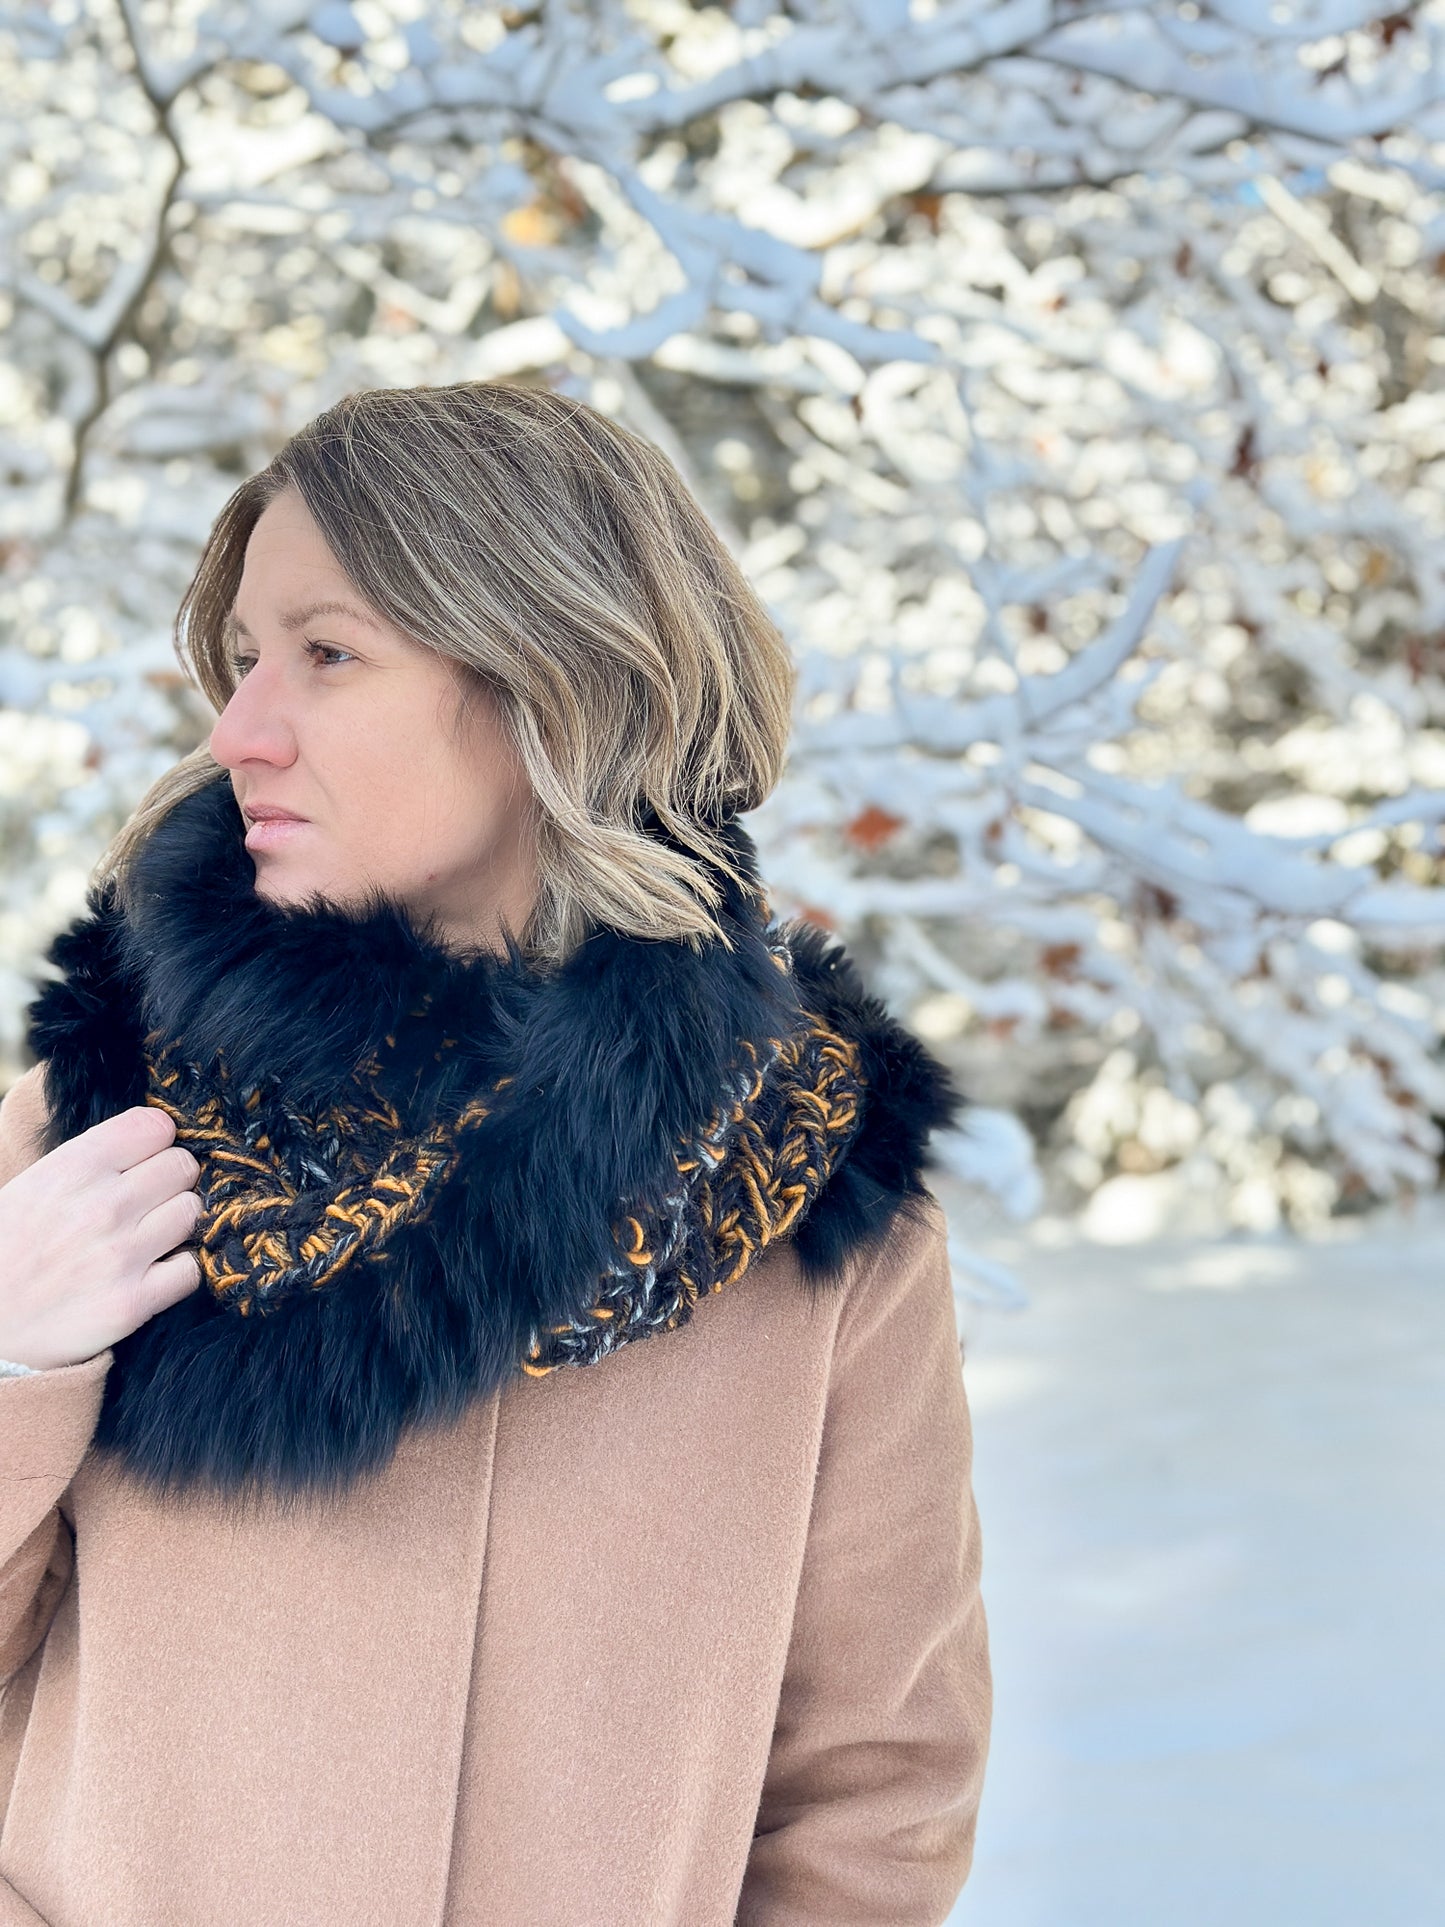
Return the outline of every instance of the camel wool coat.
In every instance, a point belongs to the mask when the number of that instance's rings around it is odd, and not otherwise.
[[[388,1466],[342,1499],[238,1514],[211,1496],[156,1497],[90,1447],[113,1353],[0,1383],[0,1927],[928,1927],[944,1921],[970,1869],[990,1729],[992,1692],[966,1404],[940,1205],[930,1192],[881,1247],[853,1257],[835,1291],[814,1296],[797,1286],[792,1247],[780,1243],[680,1329],[581,1369],[512,1379],[453,1423],[409,1427]],[[40,1065],[0,1105],[0,1184],[40,1155]]]

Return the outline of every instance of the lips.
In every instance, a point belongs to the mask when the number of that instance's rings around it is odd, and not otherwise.
[[[308,821],[294,814],[272,809],[268,806],[257,806],[258,813],[253,816],[249,807],[242,812],[247,818],[247,826],[243,840],[246,849],[254,853],[283,850],[298,838],[302,829],[309,827]]]
[[[300,822],[307,820],[297,814],[278,807],[261,804],[245,805],[242,812],[249,823],[280,821]]]

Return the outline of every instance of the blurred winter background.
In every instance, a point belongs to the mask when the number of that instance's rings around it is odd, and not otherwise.
[[[783,788],[752,820],[778,907],[836,928],[901,1015],[957,1068],[975,1110],[944,1145],[996,1671],[996,1724],[974,1870],[954,1917],[975,1927],[1433,1926],[1445,1917],[1441,1499],[1445,1432],[1445,1132],[1445,497],[1445,0],[1393,8],[1366,0],[625,0],[517,5],[53,0],[0,7],[4,248],[0,300],[0,1089],[24,1066],[22,1012],[49,937],[80,908],[90,865],[154,776],[206,735],[212,714],[179,673],[169,625],[213,515],[290,430],[352,388],[500,376],[561,386],[624,418],[672,454],[771,604],[802,667],[793,755]]]

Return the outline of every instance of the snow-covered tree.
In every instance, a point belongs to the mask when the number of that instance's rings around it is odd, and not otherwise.
[[[903,1014],[957,1066],[977,1105],[949,1160],[1017,1213],[1080,1202],[1114,1174],[1172,1170],[1221,1195],[1239,1224],[1299,1223],[1435,1181],[1443,1145],[1441,817],[1445,814],[1445,7],[1229,0],[736,0],[517,5],[56,0],[0,8],[4,240],[0,369],[0,1083],[18,1068],[20,1011],[42,946],[79,904],[91,862],[154,776],[204,736],[211,713],[177,671],[170,621],[213,514],[291,430],[351,388],[500,376],[552,382],[621,415],[674,456],[772,605],[802,665],[789,778],[754,820],[776,904],[835,926]]]

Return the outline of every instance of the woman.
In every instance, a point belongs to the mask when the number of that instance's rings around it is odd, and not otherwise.
[[[208,742],[156,785],[105,859],[29,1013],[33,1064],[0,1110],[0,1922],[69,1927],[357,1927],[942,1922],[970,1867],[992,1708],[977,1517],[941,1209],[922,1179],[929,1135],[961,1102],[942,1068],[861,987],[848,957],[811,926],[773,920],[739,821],[776,783],[785,752],[792,674],[777,632],[672,468],[652,447],[574,400],[503,384],[354,394],[301,432],[220,513],[181,611],[176,643],[219,716]]]

